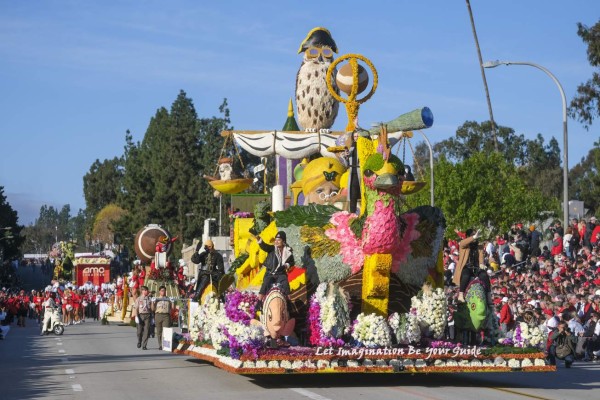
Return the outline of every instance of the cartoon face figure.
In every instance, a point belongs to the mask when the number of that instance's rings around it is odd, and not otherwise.
[[[288,336],[292,334],[295,324],[295,319],[290,319],[286,300],[279,290],[273,290],[267,294],[264,302],[261,320],[268,336],[274,339],[284,336]]]
[[[306,204],[316,203],[319,204],[328,204],[333,197],[337,195],[340,189],[334,182],[325,181],[317,186],[314,190],[310,192],[306,198]]]

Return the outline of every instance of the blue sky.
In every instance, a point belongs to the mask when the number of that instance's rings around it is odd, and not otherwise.
[[[421,106],[430,106],[435,118],[434,126],[426,132],[432,143],[453,136],[457,128],[467,120],[483,121],[489,118],[475,47],[465,0],[340,2],[306,1],[59,1],[32,2],[0,0],[0,141],[3,150],[0,159],[0,183],[24,225],[35,220],[43,203],[60,207],[68,202],[74,212],[85,207],[82,178],[96,158],[101,160],[122,155],[125,131],[130,128],[136,141],[142,139],[150,119],[160,106],[169,108],[181,88],[191,97],[201,118],[216,115],[223,98],[228,98],[235,129],[280,129],[286,117],[287,104],[294,92],[295,76],[302,57],[296,51],[308,31],[317,25],[329,28],[342,54],[360,53],[372,60],[379,72],[379,87],[372,99],[361,107],[360,122],[365,127],[376,121],[386,121]],[[592,76],[584,45],[576,33],[577,21],[592,27],[600,15],[599,1],[523,0],[471,1],[484,60],[530,61],[545,66],[561,81],[569,102],[579,84]],[[562,146],[562,109],[559,91],[547,75],[534,68],[523,66],[502,66],[486,71],[496,123],[511,127],[531,139],[540,132],[548,141],[554,135]],[[600,121],[587,132],[575,121],[569,119],[569,165],[574,166],[599,138]],[[333,129],[342,130],[345,126],[345,112],[340,114]]]

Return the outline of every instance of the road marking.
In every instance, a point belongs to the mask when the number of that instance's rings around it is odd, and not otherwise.
[[[59,342],[55,344],[57,344],[57,346],[61,346],[64,344],[60,342]]]
[[[58,350],[59,353],[65,353],[65,350],[63,349]]]
[[[73,374],[75,373],[73,369],[67,369],[66,368],[65,373],[71,375],[69,374]]]
[[[550,400],[547,398],[543,397],[529,394],[505,388],[494,387],[490,387],[490,389],[491,389],[503,392],[514,394],[535,399],[544,400]]]
[[[79,384],[76,384],[72,385],[73,392],[74,391],[78,392],[79,391],[83,391],[83,389],[81,385]]]
[[[290,388],[290,390],[295,392],[301,395],[309,398],[313,400],[332,400],[330,399],[322,396],[316,393],[300,388]]]

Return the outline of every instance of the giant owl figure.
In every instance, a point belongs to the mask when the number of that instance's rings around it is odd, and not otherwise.
[[[327,71],[333,59],[333,55],[337,52],[337,47],[329,31],[321,26],[311,30],[301,44],[298,53],[303,53],[303,60],[296,77],[296,100],[298,121],[303,129],[313,131],[331,128],[338,113],[339,104],[328,91],[326,81]],[[333,86],[337,93],[340,93],[335,82],[336,70],[333,74]]]

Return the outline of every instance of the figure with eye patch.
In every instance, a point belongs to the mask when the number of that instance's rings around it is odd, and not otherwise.
[[[304,130],[313,131],[327,130],[332,127],[338,114],[339,104],[328,91],[326,80],[328,69],[333,60],[334,53],[338,51],[336,44],[328,30],[320,26],[311,30],[301,44],[298,53],[303,53],[303,60],[296,78],[296,101],[298,121]],[[332,83],[335,91],[340,94],[334,79]],[[336,76],[337,71],[333,71],[333,76]]]
[[[341,191],[341,184],[345,169],[341,163],[336,158],[326,157],[321,157],[310,162],[304,169],[301,182],[305,201],[305,205],[313,203],[322,204],[333,204],[342,198]]]

